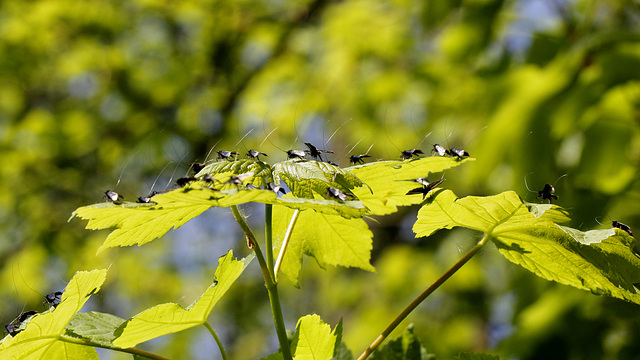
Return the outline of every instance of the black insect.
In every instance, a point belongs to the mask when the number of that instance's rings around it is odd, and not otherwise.
[[[455,156],[459,158],[465,157],[469,157],[471,155],[466,151],[461,149],[451,148],[445,152],[451,156]]]
[[[361,155],[354,155],[350,156],[350,162],[354,165],[358,163],[364,164],[364,162],[363,158],[367,158],[372,156],[368,154],[363,154]]]
[[[259,157],[260,155],[264,156],[268,156],[266,153],[260,152],[252,149],[247,152],[247,156],[251,157],[252,158],[259,160]]]
[[[616,221],[612,221],[612,227],[620,229],[626,232],[630,235],[633,236],[632,232],[629,226],[620,222]]]
[[[442,178],[434,182],[430,182],[425,178],[418,178],[412,181],[417,182],[423,186],[419,188],[413,189],[406,193],[406,195],[410,195],[421,194],[423,195],[423,201],[429,193],[436,187],[446,180]]]
[[[198,180],[194,177],[188,176],[184,176],[186,177],[182,177],[176,180],[176,184],[180,187],[183,187],[189,184],[190,182]]]
[[[268,189],[276,193],[276,194],[279,193],[286,194],[286,190],[280,186],[273,183],[268,183],[267,186]]]
[[[146,196],[139,196],[136,202],[138,203],[145,204],[157,204],[150,198],[152,197],[158,193],[159,192],[153,191],[150,195]]]
[[[192,163],[190,165],[195,174],[199,173],[206,165],[205,163]]]
[[[551,204],[551,199],[557,200],[559,198],[558,197],[555,193],[555,188],[551,185],[546,183],[543,189],[543,190],[538,191],[538,198],[549,201],[547,202]]]
[[[329,150],[323,150],[319,149],[310,143],[304,143],[309,149],[308,154],[315,159],[320,159],[318,160],[323,161],[322,157],[321,156],[322,153],[333,153],[333,151]]]
[[[353,195],[352,194],[348,194],[340,190],[335,188],[329,187],[327,190],[326,195],[343,201],[346,201],[348,197],[353,197]]]
[[[61,291],[57,291],[46,295],[45,298],[44,304],[46,305],[47,304],[51,307],[55,308],[56,307],[61,303],[62,299],[63,292]]]
[[[417,149],[408,149],[410,150],[406,150],[402,151],[401,155],[402,159],[406,159],[405,160],[414,158],[412,157],[414,156],[419,156],[419,154],[423,154],[425,153],[421,150]]]
[[[433,154],[437,154],[439,156],[444,156],[449,153],[448,152],[445,148],[438,144],[434,144],[433,147],[432,152]]]
[[[23,330],[22,326],[24,322],[34,315],[38,313],[37,312],[32,310],[30,311],[24,312],[22,313],[15,319],[9,324],[5,326],[5,328],[10,335],[14,336]]]
[[[124,198],[124,197],[119,194],[115,192],[110,190],[106,190],[105,193],[106,196],[108,200],[116,204],[120,204]]]
[[[218,160],[227,159],[232,156],[236,157],[240,154],[238,152],[232,151],[226,151],[222,150],[224,151],[219,151],[217,152],[218,156],[217,158]]]
[[[226,181],[225,184],[242,185],[244,180],[254,175],[254,172],[248,172],[248,173],[237,175],[232,175],[229,180]]]
[[[300,158],[298,159],[303,159],[305,155],[310,151],[307,150],[288,150],[287,153],[289,159]]]
[[[214,182],[215,181],[217,181],[213,176],[209,174],[205,174],[202,178],[202,181],[208,184],[210,184]]]

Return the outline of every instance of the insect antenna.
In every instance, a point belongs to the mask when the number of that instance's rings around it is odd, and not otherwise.
[[[528,186],[527,181],[527,177],[535,172],[531,172],[527,174],[526,174],[524,178],[525,187],[526,187],[529,192],[533,193],[537,193],[537,191],[532,191]]]

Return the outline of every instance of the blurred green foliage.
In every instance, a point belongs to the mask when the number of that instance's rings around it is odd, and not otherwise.
[[[465,1],[323,1],[121,1],[33,0],[0,3],[0,305],[2,322],[8,323],[24,308],[39,308],[43,294],[56,290],[76,271],[112,266],[102,292],[92,298],[92,306],[125,318],[155,304],[176,300],[189,305],[210,283],[218,257],[234,246],[239,255],[248,253],[238,230],[224,226],[231,218],[225,211],[211,211],[164,238],[140,248],[113,249],[94,255],[107,233],[83,231],[84,222],[66,222],[74,208],[100,201],[103,191],[112,189],[131,199],[165,187],[188,171],[189,162],[205,160],[211,148],[241,151],[255,147],[267,153],[271,162],[286,158],[282,150],[304,146],[299,139],[329,146],[336,153],[333,160],[346,167],[350,154],[369,152],[377,159],[397,159],[404,148],[428,149],[433,143],[466,148],[478,161],[446,173],[446,184],[460,196],[492,194],[512,188],[528,201],[537,201],[524,185],[535,191],[567,174],[555,184],[560,204],[570,210],[573,226],[585,230],[618,220],[640,230],[640,184],[637,179],[640,156],[639,104],[640,100],[640,9],[636,2],[624,0],[528,1],[471,0]],[[429,353],[448,358],[462,351],[488,351],[513,358],[632,359],[637,352],[639,308],[617,300],[598,297],[539,279],[500,258],[494,249],[486,249],[410,317]],[[470,247],[477,235],[464,231],[441,232],[427,239],[414,239],[410,231],[416,208],[370,222],[374,235],[374,274],[344,269],[319,270],[310,260],[304,263],[300,290],[283,282],[286,321],[292,329],[300,315],[316,312],[333,326],[344,316],[344,341],[359,354],[400,310]],[[253,359],[272,352],[276,344],[265,293],[257,268],[250,268],[211,318],[232,359]],[[169,358],[201,358],[203,349],[212,349],[211,339],[202,340],[203,328],[146,345]],[[245,209],[260,220],[261,207]]]

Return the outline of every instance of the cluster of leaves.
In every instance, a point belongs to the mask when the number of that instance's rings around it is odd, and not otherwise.
[[[88,220],[87,229],[114,228],[98,251],[113,247],[147,244],[212,207],[231,207],[237,212],[236,205],[251,202],[263,203],[273,208],[273,217],[266,220],[273,229],[273,239],[266,238],[268,265],[261,264],[267,287],[276,283],[279,270],[297,286],[303,255],[313,256],[320,266],[337,265],[374,271],[369,261],[373,238],[363,217],[393,213],[401,206],[422,204],[413,229],[417,237],[429,236],[438,230],[462,226],[485,234],[473,250],[456,266],[461,266],[486,243],[492,242],[506,258],[543,278],[600,294],[604,294],[640,304],[640,258],[632,251],[636,241],[627,233],[618,229],[583,231],[559,225],[569,220],[567,212],[555,205],[524,203],[516,193],[511,191],[488,197],[470,196],[459,198],[450,190],[434,189],[427,198],[405,195],[417,185],[410,181],[428,174],[439,173],[472,160],[437,156],[405,161],[382,161],[345,168],[313,160],[293,159],[271,165],[255,159],[223,160],[207,165],[185,186],[154,196],[151,203],[102,203],[78,208],[72,216]],[[133,353],[137,357],[162,358],[131,348],[142,342],[204,324],[218,340],[207,320],[214,306],[241,274],[253,257],[237,261],[230,252],[219,260],[214,282],[193,304],[185,309],[174,303],[157,305],[127,320],[103,313],[78,313],[90,295],[98,291],[106,276],[106,269],[77,273],[66,288],[61,303],[55,310],[34,316],[15,337],[7,336],[0,345],[0,353],[17,359],[36,358],[97,358],[93,346]],[[291,354],[295,359],[351,358],[351,354],[341,342],[342,322],[332,331],[316,314],[299,319],[296,334],[290,344]],[[406,358],[433,358],[413,338],[409,329],[400,342],[390,342],[373,356],[377,359],[393,359],[398,351],[415,354]],[[275,181],[285,183],[292,192],[280,197],[275,192],[258,188]],[[343,201],[327,195],[329,186],[353,194],[353,200]],[[251,231],[243,228],[259,259],[262,255]],[[279,252],[281,262],[274,268],[268,254],[272,251]],[[269,360],[289,358],[285,351],[268,356]],[[240,185],[227,182],[233,176],[242,176],[244,184]],[[466,354],[463,358],[486,358],[482,355]],[[217,181],[206,180],[205,176],[214,177]]]

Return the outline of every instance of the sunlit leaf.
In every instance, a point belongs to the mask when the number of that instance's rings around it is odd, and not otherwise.
[[[202,296],[186,309],[175,303],[162,304],[148,309],[128,320],[116,330],[116,338],[113,342],[113,346],[124,348],[132,347],[139,343],[147,341],[161,336],[181,331],[204,323],[216,304],[240,275],[252,259],[236,260],[233,255],[231,250],[224,257],[220,258],[218,267],[215,273],[215,282],[206,290]]]
[[[511,261],[524,267],[540,277],[600,294],[605,294],[634,302],[640,304],[640,295],[636,284],[640,283],[640,259],[632,250],[635,240],[623,231],[617,232],[613,229],[583,232],[579,230],[557,225],[551,221],[563,217],[553,214],[554,210],[550,208],[542,215],[537,211],[537,218],[514,192],[510,191],[488,197],[477,197],[471,196],[458,199],[449,189],[438,192],[418,213],[418,219],[414,225],[414,232],[419,236],[427,236],[440,229],[459,226],[477,230],[486,233],[504,256]]]
[[[273,192],[265,191],[249,191],[234,189],[219,191],[212,190],[205,186],[194,184],[184,189],[179,189],[157,195],[151,199],[156,203],[150,204],[124,203],[119,205],[108,202],[91,205],[79,208],[73,213],[72,217],[78,217],[89,221],[86,228],[94,230],[114,228],[98,251],[99,252],[107,248],[120,246],[143,245],[160,237],[172,229],[180,227],[193,218],[214,206],[229,206],[252,201],[257,201],[277,198]]]
[[[328,360],[333,358],[338,341],[339,342],[338,338],[341,337],[341,325],[337,326],[332,333],[330,325],[323,322],[319,316],[314,314],[305,316],[299,319],[296,329],[296,333],[291,344],[292,353],[295,360]]]
[[[275,182],[284,181],[295,196],[305,198],[313,198],[315,194],[324,195],[329,187],[335,187],[347,192],[356,187],[364,185],[363,182],[350,172],[346,170],[328,163],[311,160],[303,160],[295,159],[276,163],[273,167],[273,174]]]
[[[304,254],[314,257],[320,267],[328,265],[354,267],[369,271],[376,270],[370,263],[372,244],[372,233],[363,219],[346,219],[340,216],[323,214],[310,211],[301,211],[295,226],[280,269],[293,283],[297,284],[299,271],[302,265],[302,259]],[[294,210],[274,205],[273,216],[273,229],[275,248],[279,250]]]
[[[226,160],[222,160],[208,164],[195,176],[199,178],[206,174],[211,174],[218,182],[225,182],[233,175],[239,175],[251,172],[254,172],[253,176],[243,183],[246,185],[250,183],[258,187],[267,184],[272,178],[272,173],[271,166],[267,163],[253,159],[239,159],[234,161]]]
[[[350,167],[345,169],[351,172],[364,182],[369,187],[359,187],[352,190],[354,194],[370,211],[370,215],[383,215],[396,212],[398,206],[407,206],[421,203],[424,199],[419,195],[405,195],[410,190],[421,186],[417,183],[409,181],[421,177],[430,176],[431,182],[439,179],[433,175],[475,159],[470,158],[459,160],[454,158],[434,156],[414,160],[396,161],[383,161]],[[445,182],[439,187],[447,187]]]
[[[95,349],[89,346],[85,346],[63,342],[59,338],[64,334],[65,328],[72,318],[83,306],[90,296],[99,290],[106,277],[106,270],[94,270],[90,271],[77,272],[67,285],[62,297],[62,301],[53,311],[33,316],[23,330],[13,337],[9,335],[5,337],[0,345],[0,358],[5,359],[98,359]]]

